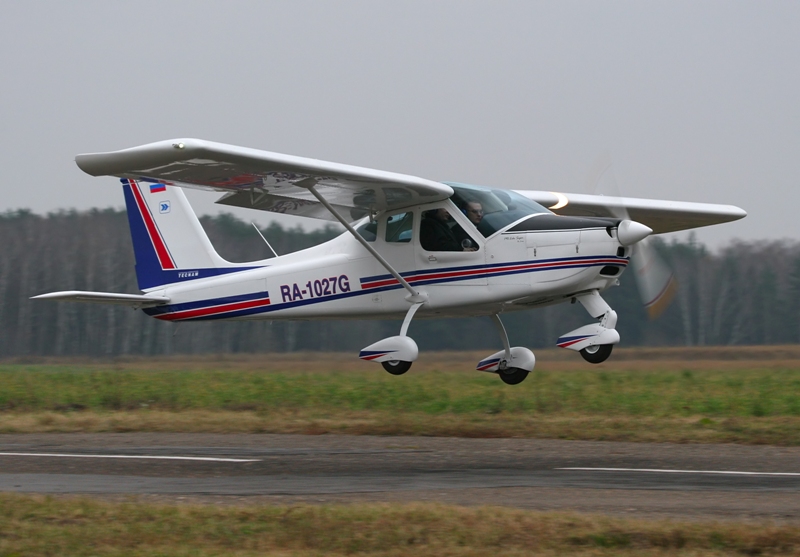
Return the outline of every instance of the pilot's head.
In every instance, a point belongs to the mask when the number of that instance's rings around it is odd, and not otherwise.
[[[432,219],[444,221],[448,221],[450,218],[450,214],[446,208],[440,208],[438,209],[433,209],[423,212],[423,217],[426,219]]]
[[[483,217],[483,211],[481,203],[476,201],[471,201],[466,204],[465,209],[466,214],[469,219],[472,223],[476,225],[480,223]]]

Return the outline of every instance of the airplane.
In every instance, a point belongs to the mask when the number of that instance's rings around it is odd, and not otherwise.
[[[89,175],[121,178],[135,257],[139,294],[74,291],[46,293],[32,299],[119,304],[139,309],[159,320],[176,322],[205,320],[402,318],[399,334],[368,345],[358,354],[362,360],[376,362],[394,376],[407,372],[419,354],[417,344],[407,333],[413,318],[491,316],[503,349],[480,360],[476,370],[494,373],[506,384],[520,384],[535,367],[535,356],[528,347],[511,346],[500,314],[567,302],[580,303],[593,321],[558,338],[556,345],[577,352],[589,363],[603,363],[621,338],[616,330],[617,315],[600,294],[616,284],[631,263],[645,304],[653,314],[666,304],[675,288],[674,276],[645,239],[651,235],[734,221],[747,215],[736,206],[484,187],[454,182],[440,182],[413,176],[194,139],[172,139],[112,152],[77,155],[77,166]],[[218,204],[340,222],[346,231],[332,240],[301,251],[245,263],[230,263],[217,254],[183,192],[183,187],[222,193]]]

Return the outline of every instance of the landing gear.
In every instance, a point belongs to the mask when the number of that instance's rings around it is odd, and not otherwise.
[[[619,334],[615,329],[617,321],[617,315],[600,296],[599,292],[595,290],[589,293],[576,296],[576,298],[593,318],[599,319],[597,323],[584,326],[574,330],[564,335],[557,340],[557,346],[579,352],[587,362],[595,364],[603,362],[610,356],[614,344],[619,343],[620,339]]]
[[[504,327],[498,315],[493,315],[492,318],[500,334],[504,349],[480,361],[477,366],[477,370],[496,373],[505,384],[516,385],[522,382],[535,367],[535,356],[529,349],[522,347],[510,347],[508,337]]]
[[[580,354],[587,362],[595,364],[604,362],[610,355],[613,348],[613,344],[606,344],[602,345],[593,345],[580,350]]]
[[[508,368],[504,370],[498,371],[498,375],[503,382],[508,385],[516,385],[525,380],[529,373],[529,370],[518,368]]]
[[[397,360],[388,360],[381,363],[384,369],[390,374],[398,376],[403,374],[407,372],[411,367],[413,362]]]
[[[408,310],[401,328],[400,335],[383,339],[361,350],[359,356],[362,360],[379,362],[387,372],[393,375],[402,375],[408,371],[418,356],[418,348],[414,340],[406,335],[411,321],[414,315],[424,302],[415,302]]]

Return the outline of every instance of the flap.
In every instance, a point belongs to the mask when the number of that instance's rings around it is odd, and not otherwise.
[[[557,214],[573,216],[593,216],[627,218],[650,227],[656,234],[690,229],[738,220],[745,217],[747,213],[739,207],[728,205],[619,197],[524,190],[515,190],[520,194],[541,204]]]
[[[94,176],[107,175],[165,184],[222,192],[226,194],[218,202],[223,204],[328,220],[334,219],[314,197],[307,188],[312,185],[331,204],[355,221],[371,211],[384,211],[447,199],[453,192],[451,187],[441,183],[412,176],[194,139],[177,139],[158,142],[114,152],[78,155],[75,162],[85,172]]]

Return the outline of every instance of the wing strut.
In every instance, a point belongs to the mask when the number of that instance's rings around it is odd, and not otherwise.
[[[376,259],[411,295],[406,298],[413,303],[418,303],[426,301],[426,297],[415,290],[411,286],[359,233],[333,208],[315,188],[316,182],[312,179],[308,179],[297,183],[296,185],[301,185],[307,188],[314,196],[351,234],[363,247],[373,255]],[[307,181],[315,182],[309,185],[302,183]]]

